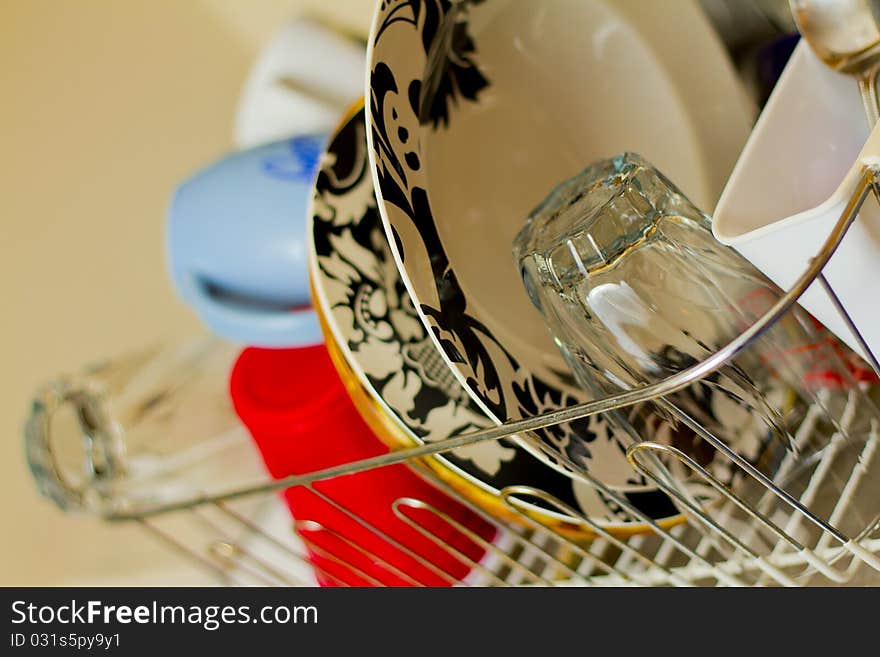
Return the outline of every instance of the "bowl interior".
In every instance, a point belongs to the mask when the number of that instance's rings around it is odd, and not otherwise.
[[[480,93],[479,102],[458,102],[452,109],[449,127],[423,126],[420,142],[429,198],[441,240],[468,299],[468,307],[525,366],[536,371],[567,371],[540,317],[527,298],[511,255],[512,243],[526,216],[557,184],[595,160],[629,150],[639,152],[669,176],[695,201],[708,209],[720,191],[711,176],[699,135],[680,87],[645,35],[651,25],[606,3],[577,0],[555,0],[536,9],[531,3],[496,1],[473,7],[468,25],[476,47],[475,62],[490,84]]]
[[[369,135],[374,178],[383,221],[397,265],[430,336],[473,399],[496,421],[533,415],[586,399],[553,343],[538,311],[531,306],[512,256],[513,240],[531,210],[560,182],[597,160],[634,150],[656,165],[703,208],[712,208],[747,136],[754,114],[721,45],[695,1],[682,0],[654,3],[637,0],[556,0],[544,4],[514,0],[473,0],[449,6],[432,0],[380,4],[371,38]],[[552,453],[584,462],[610,486],[651,488],[624,459],[626,439],[607,419],[597,416],[535,432]],[[538,455],[558,467],[553,455]]]

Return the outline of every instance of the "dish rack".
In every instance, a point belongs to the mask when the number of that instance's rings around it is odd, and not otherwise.
[[[659,522],[647,516],[616,491],[571,461],[563,464],[570,475],[623,507],[645,530],[628,535],[588,518],[543,490],[515,485],[500,491],[510,515],[504,519],[491,516],[431,475],[420,460],[451,450],[514,435],[528,441],[530,431],[659,399],[712,373],[753,342],[814,284],[823,287],[849,326],[876,373],[880,367],[822,272],[871,192],[880,199],[879,170],[865,168],[859,187],[824,245],[798,280],[762,318],[709,358],[661,382],[548,413],[310,473],[266,481],[249,437],[232,412],[224,386],[235,347],[210,339],[175,350],[148,349],[124,360],[97,365],[78,377],[59,378],[37,394],[26,427],[27,459],[40,490],[65,511],[87,513],[112,522],[133,521],[228,584],[315,585],[315,567],[305,548],[320,549],[312,537],[333,532],[313,518],[296,518],[294,531],[276,492],[304,486],[350,517],[352,513],[313,487],[318,482],[404,461],[495,528],[496,538],[488,541],[422,500],[401,497],[392,505],[395,518],[409,524],[470,570],[460,581],[432,568],[452,585],[495,586],[731,586],[860,585],[880,582],[880,504],[871,504],[880,498],[880,415],[868,418],[870,428],[856,455],[848,448],[847,431],[853,419],[849,401],[838,419],[836,436],[808,467],[809,477],[794,495],[729,448],[704,427],[690,427],[716,456],[738,472],[738,486],[730,487],[694,459],[672,446],[648,440],[631,446],[626,454],[631,465],[669,495],[681,512],[677,522]],[[417,521],[414,508],[456,529],[484,550],[485,556],[477,562]],[[712,501],[697,500],[669,470],[657,466],[658,456],[675,461],[716,493]],[[580,538],[564,535],[532,513],[536,504],[563,515],[582,530]],[[415,585],[422,584],[376,555],[338,535],[350,548]],[[372,584],[382,583],[326,550],[322,556]],[[822,494],[823,485],[833,477],[841,494],[830,500]],[[433,565],[398,542],[395,546],[426,568]],[[364,529],[394,541],[364,519],[355,518]],[[853,387],[849,397],[866,394],[861,386]],[[808,418],[798,431],[810,431]],[[345,583],[326,571],[325,578]]]

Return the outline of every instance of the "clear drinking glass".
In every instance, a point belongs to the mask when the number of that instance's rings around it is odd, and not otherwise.
[[[666,178],[638,155],[628,153],[598,163],[559,185],[531,215],[515,242],[514,254],[528,292],[581,385],[597,396],[653,384],[708,357],[752,324],[779,299],[779,290],[735,251],[718,243],[711,234],[710,221]],[[874,376],[862,361],[802,311],[795,308],[718,371],[664,399],[621,411],[614,417],[625,424],[634,442],[649,440],[675,446],[724,482],[746,498],[752,494],[768,509],[764,487],[743,485],[742,469],[712,445],[696,427],[703,428],[796,498],[808,495],[812,510],[859,533],[873,520],[874,504],[838,519],[840,496],[851,494],[853,472],[873,435],[878,414],[864,390]],[[676,479],[694,476],[674,459],[667,466]]]
[[[210,499],[220,494],[265,483],[269,477],[257,444],[234,410],[229,389],[230,372],[243,347],[206,334],[180,343],[158,344],[95,363],[73,374],[56,377],[41,387],[33,397],[24,432],[26,459],[39,491],[66,512],[139,523],[154,538],[194,562],[223,584],[315,584],[315,570],[294,531],[291,516],[279,495],[254,495],[219,503]],[[179,505],[178,510],[153,513],[170,505]]]

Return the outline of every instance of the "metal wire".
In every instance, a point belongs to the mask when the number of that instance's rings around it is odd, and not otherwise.
[[[865,567],[880,572],[880,536],[876,536],[880,512],[869,508],[870,520],[857,523],[856,504],[868,498],[862,489],[880,474],[878,448],[880,417],[871,417],[869,437],[856,452],[849,437],[863,391],[854,386],[828,446],[807,463],[788,452],[771,477],[669,401],[669,396],[723,367],[785,315],[812,284],[818,281],[843,317],[871,366],[880,373],[879,364],[822,271],[844,238],[869,193],[877,188],[877,170],[866,167],[854,194],[821,249],[798,280],[755,323],[703,361],[656,384],[614,394],[593,401],[458,436],[312,472],[208,494],[196,492],[175,500],[130,505],[106,498],[90,510],[110,521],[135,521],[203,567],[230,582],[293,585],[383,585],[388,576],[411,586],[426,585],[418,576],[316,518],[297,517],[282,540],[232,505],[240,501],[302,486],[396,554],[449,585],[492,586],[527,585],[554,586],[696,586],[798,585],[810,582],[849,584]],[[654,403],[682,422],[713,450],[714,458],[730,466],[737,476],[723,481],[716,472],[674,446],[648,440],[632,445],[626,454],[633,468],[673,499],[682,516],[670,526],[650,518],[619,493],[562,454],[551,454],[577,481],[622,507],[642,528],[629,535],[587,516],[546,492],[526,485],[506,487],[500,494],[511,518],[497,518],[426,473],[419,460],[470,445],[517,435],[527,441],[535,430],[647,402]],[[467,577],[454,578],[434,561],[315,488],[314,483],[407,462],[494,530],[494,537],[488,539],[427,501],[402,496],[392,504],[393,517],[468,571]],[[27,429],[29,462],[42,490],[64,508],[86,509],[95,499],[70,485],[56,462],[49,438],[51,417],[65,402],[94,407],[94,399],[81,388],[55,385],[40,395]],[[826,409],[820,394],[806,412],[792,441],[807,445]],[[200,521],[206,540],[193,542],[159,526],[172,517]],[[577,536],[547,522],[538,508],[559,514]],[[695,480],[715,493],[709,501],[693,494]],[[244,533],[238,538],[220,521],[206,519],[207,509]],[[90,435],[100,438],[101,414],[95,410]],[[840,487],[828,510],[824,493],[830,484]],[[795,491],[784,484],[799,472],[804,480]],[[477,560],[460,549],[464,543],[483,556]],[[258,545],[273,552],[275,560],[265,558]],[[447,530],[459,540],[447,540]]]

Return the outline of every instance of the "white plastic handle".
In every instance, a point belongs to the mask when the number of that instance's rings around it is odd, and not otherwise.
[[[865,145],[860,153],[859,158],[860,162],[867,166],[875,166],[880,164],[880,122],[873,129],[867,140]]]
[[[873,129],[854,163],[845,176],[842,182],[827,200],[815,207],[784,219],[785,222],[811,221],[823,217],[834,219],[840,214],[841,209],[849,202],[864,174],[866,167],[880,166],[880,122]]]

